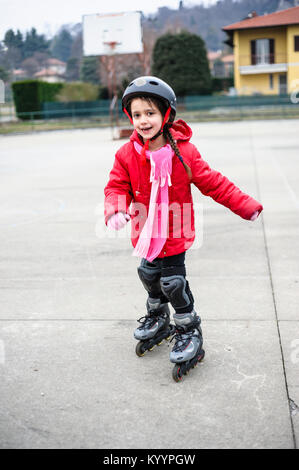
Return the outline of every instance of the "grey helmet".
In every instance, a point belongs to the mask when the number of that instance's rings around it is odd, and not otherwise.
[[[140,96],[151,96],[159,98],[163,98],[167,102],[171,109],[169,120],[172,123],[174,119],[176,114],[176,105],[177,103],[176,96],[172,88],[166,83],[162,80],[154,76],[142,76],[135,79],[129,84],[124,93],[122,99],[122,109],[128,112],[127,105],[129,99]]]

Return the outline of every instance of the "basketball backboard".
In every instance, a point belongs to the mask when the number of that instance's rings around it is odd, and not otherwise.
[[[87,15],[83,15],[83,52],[84,56],[97,56],[110,54],[112,52],[116,54],[143,53],[141,25],[141,12],[124,12],[122,13],[101,14]],[[109,45],[113,45],[112,49]]]

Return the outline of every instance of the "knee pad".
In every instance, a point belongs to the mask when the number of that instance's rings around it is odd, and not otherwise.
[[[171,304],[177,312],[188,311],[192,311],[194,303],[194,299],[189,287],[188,281],[186,279],[183,275],[171,275],[173,276],[162,277],[160,278],[161,289],[164,294],[169,300]]]
[[[156,297],[162,294],[161,289],[160,282],[161,272],[161,268],[158,262],[156,263],[151,263],[144,259],[142,259],[141,263],[137,270],[140,279],[144,287],[151,296]]]

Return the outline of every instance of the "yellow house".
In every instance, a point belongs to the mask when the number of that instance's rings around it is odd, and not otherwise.
[[[234,71],[235,87],[238,95],[252,95],[256,94],[273,95],[290,93],[299,89],[299,6],[261,16],[253,12],[245,19],[241,21],[222,28],[228,35],[227,43],[234,47]]]

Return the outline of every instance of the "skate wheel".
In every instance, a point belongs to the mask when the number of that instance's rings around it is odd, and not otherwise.
[[[173,369],[172,372],[172,376],[175,382],[180,382],[182,379],[182,375],[181,368],[180,364],[176,364]]]
[[[205,351],[203,350],[201,350],[199,354],[196,356],[196,360],[195,357],[193,361],[194,361],[196,362],[192,362],[191,368],[193,369],[198,366],[199,363],[203,360],[205,355]]]
[[[143,346],[143,343],[142,342],[138,342],[136,346],[136,347],[135,351],[137,356],[140,357],[144,356],[144,355],[146,351]]]
[[[200,352],[199,356],[198,357],[197,364],[203,360],[205,356],[205,351],[202,349]]]
[[[163,342],[163,340],[158,343],[157,342],[157,346],[160,346]]]

